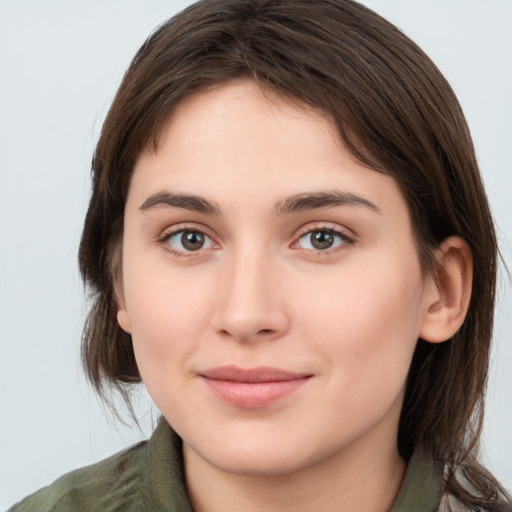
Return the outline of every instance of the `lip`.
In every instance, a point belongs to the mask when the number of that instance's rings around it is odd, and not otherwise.
[[[297,390],[311,378],[313,374],[298,373],[271,367],[261,367],[245,369],[234,366],[223,366],[203,371],[198,374],[204,380],[214,395],[229,404],[236,407],[252,409],[265,407],[289,395]]]

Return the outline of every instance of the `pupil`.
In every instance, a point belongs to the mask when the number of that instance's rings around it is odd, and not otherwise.
[[[311,242],[313,246],[317,249],[326,249],[332,246],[334,239],[333,234],[325,231],[317,231],[311,234]]]
[[[192,251],[200,249],[204,243],[204,237],[201,233],[197,232],[184,232],[181,238],[182,245],[187,249]]]

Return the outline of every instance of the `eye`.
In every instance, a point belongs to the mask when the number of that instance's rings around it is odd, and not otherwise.
[[[297,243],[300,248],[318,251],[324,251],[338,247],[347,243],[351,243],[351,240],[341,232],[331,229],[318,229],[309,231],[300,237]]]
[[[202,249],[208,249],[214,246],[213,240],[205,234],[197,230],[181,230],[166,236],[165,241],[170,247],[173,252],[181,253],[198,251]]]

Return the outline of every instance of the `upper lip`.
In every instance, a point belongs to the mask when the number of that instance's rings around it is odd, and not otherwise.
[[[296,380],[311,377],[311,374],[294,372],[277,368],[263,366],[252,368],[240,368],[236,366],[221,366],[200,372],[200,375],[209,379],[248,383],[278,382]]]

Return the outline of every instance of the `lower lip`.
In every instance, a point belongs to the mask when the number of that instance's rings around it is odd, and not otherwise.
[[[225,402],[236,407],[252,409],[265,407],[291,394],[308,381],[309,377],[305,377],[291,380],[254,383],[250,383],[203,378],[212,392],[218,397]]]

